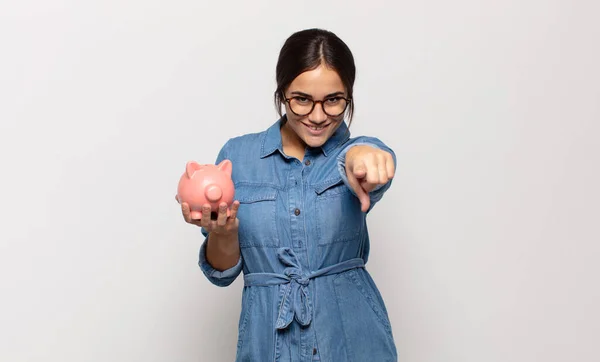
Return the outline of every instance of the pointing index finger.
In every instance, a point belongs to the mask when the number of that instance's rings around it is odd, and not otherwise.
[[[364,213],[367,210],[370,204],[370,196],[363,188],[360,181],[356,177],[354,172],[346,172],[347,178],[350,186],[352,190],[353,190],[360,201],[361,205],[361,209]]]

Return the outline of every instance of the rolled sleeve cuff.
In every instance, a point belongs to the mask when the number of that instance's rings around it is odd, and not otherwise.
[[[207,237],[201,246],[199,256],[199,265],[202,271],[209,281],[215,285],[224,287],[230,285],[237,277],[241,273],[242,269],[242,259],[241,255],[236,265],[226,270],[222,271],[217,270],[212,267],[208,262],[206,258],[206,250],[208,239]]]

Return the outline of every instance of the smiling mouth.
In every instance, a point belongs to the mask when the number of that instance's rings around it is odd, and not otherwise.
[[[310,129],[315,131],[319,131],[323,129],[328,127],[329,125],[329,124],[322,126],[314,126],[308,125],[303,123],[306,127]]]

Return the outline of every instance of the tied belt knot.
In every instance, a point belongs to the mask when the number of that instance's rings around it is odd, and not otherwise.
[[[304,272],[294,252],[289,248],[280,248],[277,253],[279,261],[286,266],[282,274],[270,273],[252,273],[244,275],[244,282],[245,286],[261,286],[284,285],[280,293],[279,314],[275,325],[277,329],[285,329],[291,324],[294,319],[302,326],[307,326],[311,323],[313,312],[311,300],[308,287],[312,279],[323,276],[336,274],[356,268],[364,267],[364,260],[361,258],[355,258],[309,273]]]

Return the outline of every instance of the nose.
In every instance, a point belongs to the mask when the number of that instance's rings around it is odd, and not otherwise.
[[[208,186],[205,190],[205,194],[206,198],[209,202],[216,202],[220,200],[222,196],[222,191],[220,187],[216,185],[213,184]]]
[[[326,121],[328,116],[324,112],[323,108],[323,104],[320,102],[316,102],[314,107],[312,111],[308,116],[308,118],[310,122],[318,125]]]

